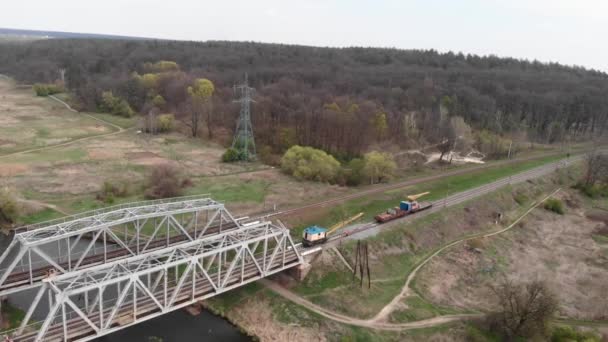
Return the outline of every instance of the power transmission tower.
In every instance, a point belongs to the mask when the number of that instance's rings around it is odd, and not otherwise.
[[[245,79],[244,83],[235,87],[235,93],[239,93],[240,99],[233,101],[241,104],[239,119],[238,118],[234,139],[231,147],[243,154],[242,160],[252,160],[256,158],[256,150],[252,125],[251,120],[250,106],[252,102],[256,102],[252,98],[255,92],[255,89],[248,86],[248,81],[247,74],[245,74]]]

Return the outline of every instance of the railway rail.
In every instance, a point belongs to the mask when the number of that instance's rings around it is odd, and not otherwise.
[[[11,332],[14,341],[44,341],[71,340],[86,341],[183,307],[256,280],[301,264],[302,260],[299,249],[293,244],[287,229],[276,226],[267,221],[164,249],[156,253],[128,258],[97,266],[79,273],[70,273],[48,278],[39,290],[19,329]],[[43,321],[31,322],[32,313],[43,303],[44,293],[49,295],[49,313]],[[89,301],[91,295],[95,298]]]

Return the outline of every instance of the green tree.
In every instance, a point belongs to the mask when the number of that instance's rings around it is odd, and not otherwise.
[[[145,89],[149,92],[156,93],[156,90],[158,86],[159,80],[159,75],[151,73],[147,73],[140,77],[140,80]]]
[[[192,105],[191,128],[193,138],[197,136],[199,127],[200,121],[204,112],[207,114],[206,120],[209,139],[212,139],[213,135],[212,118],[211,99],[215,90],[214,84],[209,79],[196,79],[192,86],[188,87],[188,92],[190,96]]]
[[[123,99],[121,99],[113,95],[112,91],[107,91],[102,93],[101,109],[112,114],[126,117],[130,117],[134,115],[134,112],[128,103]]]
[[[349,185],[358,185],[364,182],[365,176],[363,172],[365,165],[365,161],[360,158],[355,158],[348,162],[348,164],[343,168],[345,169],[346,183]]]
[[[360,108],[358,104],[354,103],[351,103],[347,111],[349,113],[353,114],[358,112]]]
[[[162,110],[165,107],[166,103],[165,99],[160,95],[156,95],[153,99],[152,101],[153,105]]]
[[[391,154],[374,151],[364,154],[364,162],[365,164],[362,170],[363,175],[370,180],[370,184],[372,184],[386,181],[392,178],[397,166]]]
[[[162,114],[157,117],[157,127],[159,132],[170,132],[174,127],[175,119],[173,114]]]
[[[175,72],[180,70],[179,66],[176,62],[172,61],[166,61],[162,60],[154,63],[144,63],[144,69],[149,72],[161,73],[166,72]]]
[[[319,181],[324,182],[330,182],[334,181],[340,168],[340,164],[335,158],[324,151],[309,147],[303,147],[298,145],[294,145],[284,154],[281,160],[281,167],[283,171],[294,176],[298,179]]]
[[[330,110],[336,112],[340,112],[341,110],[340,106],[335,102],[327,104],[325,104],[324,107],[326,110]]]
[[[374,117],[373,122],[373,126],[376,134],[376,138],[379,140],[383,140],[386,136],[386,135],[388,128],[386,114],[382,112],[378,112]]]

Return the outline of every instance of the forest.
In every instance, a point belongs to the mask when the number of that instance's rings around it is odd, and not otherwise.
[[[233,87],[243,81],[246,73],[250,84],[256,91],[252,117],[258,150],[262,153],[281,154],[294,145],[310,146],[322,149],[342,160],[360,157],[373,147],[394,146],[405,148],[440,142],[455,134],[446,128],[450,122],[462,122],[487,139],[509,139],[547,143],[588,139],[606,132],[608,122],[608,75],[603,72],[551,63],[457,53],[442,53],[432,50],[408,50],[369,48],[328,48],[245,42],[202,42],[134,40],[50,39],[23,44],[0,43],[0,72],[27,84],[57,82],[63,73],[66,86],[82,109],[93,111],[105,110],[109,102],[146,115],[154,108],[161,112],[174,114],[177,120],[192,129],[191,113],[198,110],[188,90],[203,80],[210,80],[213,93],[202,109],[201,136],[229,145],[238,114]],[[153,82],[151,93],[146,82]]]

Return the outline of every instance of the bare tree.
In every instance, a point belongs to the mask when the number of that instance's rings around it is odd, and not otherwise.
[[[541,335],[545,333],[549,319],[553,316],[558,306],[557,298],[548,288],[544,282],[540,281],[535,281],[525,284],[514,284],[511,280],[506,280],[492,289],[496,295],[498,299],[500,310],[494,313],[490,316],[490,320],[493,330],[500,331],[510,340],[516,339],[518,337],[529,337]]]
[[[608,182],[608,156],[596,151],[593,151],[586,155],[586,162],[585,185],[593,185],[598,182]]]

